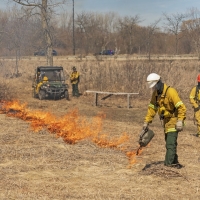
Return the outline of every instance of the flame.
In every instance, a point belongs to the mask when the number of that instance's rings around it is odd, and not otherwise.
[[[119,150],[124,152],[129,159],[130,165],[134,164],[136,161],[136,151],[126,152],[126,147],[123,147],[123,144],[129,140],[128,134],[124,133],[118,138],[113,138],[108,134],[102,133],[102,121],[106,118],[105,114],[101,113],[93,118],[90,122],[85,118],[79,115],[78,110],[74,110],[61,117],[57,117],[50,113],[37,110],[31,110],[27,108],[27,103],[22,104],[17,100],[8,102],[4,101],[1,101],[0,106],[0,113],[8,116],[12,116],[21,119],[30,123],[30,127],[33,131],[37,132],[43,129],[47,129],[49,133],[55,134],[56,137],[61,137],[65,142],[70,144],[74,144],[81,140],[88,139],[96,144],[100,147],[105,148],[115,148]],[[141,154],[142,150],[138,153]]]
[[[126,152],[126,155],[129,159],[129,167],[130,167],[137,162],[136,156],[141,155],[142,151],[143,153],[143,148],[142,147],[138,147],[138,150]]]

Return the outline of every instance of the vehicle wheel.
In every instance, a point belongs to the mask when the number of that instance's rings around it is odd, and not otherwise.
[[[46,96],[45,91],[41,90],[40,90],[38,95],[40,100],[46,99],[45,98],[45,94]]]
[[[65,91],[65,96],[66,100],[69,100],[69,95],[68,91]]]
[[[33,98],[37,98],[37,95],[35,91],[35,89],[34,87],[32,94]]]

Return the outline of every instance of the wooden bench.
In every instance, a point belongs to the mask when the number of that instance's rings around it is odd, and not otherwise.
[[[98,94],[107,94],[107,96],[103,97],[102,100],[106,100],[104,99],[108,98],[113,95],[127,95],[127,107],[129,110],[130,106],[130,96],[133,95],[140,94],[138,93],[120,93],[116,92],[118,93],[112,92],[108,92],[98,91],[94,91],[86,90],[86,93],[94,93],[94,105],[97,106],[98,104]]]

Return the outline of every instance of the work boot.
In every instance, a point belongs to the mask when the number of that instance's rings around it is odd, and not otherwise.
[[[196,135],[196,137],[200,137],[200,133],[199,131]]]
[[[184,167],[184,166],[179,163],[175,164],[172,164],[171,167],[178,169],[180,169]]]
[[[178,169],[180,169],[184,167],[184,166],[179,163],[177,163],[177,165],[176,163],[174,167]]]
[[[175,163],[177,164],[167,165],[165,166],[175,168],[177,169],[180,169],[184,167],[184,166],[179,163]]]

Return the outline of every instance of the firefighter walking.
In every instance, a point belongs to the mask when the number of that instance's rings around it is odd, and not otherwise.
[[[196,86],[193,87],[190,93],[190,103],[191,103],[194,110],[194,124],[196,120],[197,124],[197,129],[198,131],[196,135],[198,137],[200,137],[200,92],[199,94],[200,86],[200,73],[197,77],[197,82],[198,82]]]
[[[164,164],[165,166],[174,167],[178,169],[182,168],[184,166],[179,163],[178,159],[177,150],[177,143],[178,133],[183,130],[184,121],[186,117],[186,108],[175,89],[169,86],[162,82],[160,75],[154,73],[148,74],[147,81],[149,88],[153,88],[153,91],[150,103],[148,107],[147,113],[144,120],[143,129],[146,130],[153,119],[157,112],[164,128],[166,147],[166,152]]]

